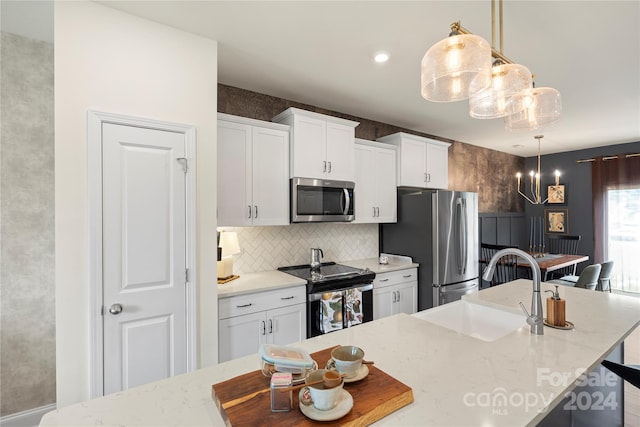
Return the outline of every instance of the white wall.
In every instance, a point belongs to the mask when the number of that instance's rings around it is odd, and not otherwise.
[[[55,205],[56,253],[56,317],[57,403],[59,407],[88,399],[90,375],[89,292],[88,284],[87,145],[86,114],[89,109],[194,125],[197,130],[197,193],[198,237],[198,244],[199,314],[199,364],[205,366],[217,362],[217,290],[215,264],[216,202],[216,158],[217,64],[217,42],[132,16],[92,2],[65,2],[55,3]]]

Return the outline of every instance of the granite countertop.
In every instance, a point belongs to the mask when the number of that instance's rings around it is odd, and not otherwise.
[[[376,366],[412,388],[415,402],[378,421],[376,425],[401,426],[421,425],[440,426],[456,426],[463,425],[522,426],[535,425],[574,388],[580,376],[597,367],[601,360],[640,324],[640,299],[619,295],[566,287],[560,294],[567,302],[567,319],[575,324],[575,329],[567,331],[544,327],[544,335],[534,335],[524,326],[493,342],[485,342],[423,320],[416,315],[400,314],[303,341],[294,345],[311,353],[338,344],[353,344],[364,348],[367,359],[375,361]],[[50,412],[43,417],[41,426],[102,425],[225,425],[211,397],[211,385],[259,368],[259,355],[251,355],[214,366]],[[466,296],[465,300],[487,305],[498,305],[518,313],[518,302],[530,303],[532,291],[531,280],[518,280]],[[481,397],[488,396],[490,401],[502,395],[505,399],[499,411]],[[550,374],[563,376],[564,381],[550,381]],[[543,291],[554,287],[542,283]],[[457,301],[450,304],[462,304],[466,301]]]

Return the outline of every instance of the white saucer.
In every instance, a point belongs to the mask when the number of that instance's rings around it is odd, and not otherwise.
[[[330,410],[323,411],[315,408],[313,404],[305,405],[302,402],[302,395],[303,391],[301,389],[299,396],[300,400],[299,407],[302,413],[307,417],[313,420],[320,421],[330,421],[339,419],[346,415],[353,407],[353,398],[345,389],[341,390],[340,399],[336,407]]]
[[[356,374],[354,377],[346,378],[344,380],[345,383],[349,383],[354,382],[361,380],[367,376],[369,372],[369,370],[367,366],[363,364],[362,363]],[[335,370],[335,362],[331,359],[330,358],[326,365],[326,369],[331,369]]]
[[[364,365],[361,365],[356,374],[354,377],[347,378],[343,378],[345,383],[349,383],[359,381],[366,377],[368,375],[369,371],[368,366],[363,364]]]

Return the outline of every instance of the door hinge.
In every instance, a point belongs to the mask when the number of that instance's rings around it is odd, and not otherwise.
[[[178,160],[177,161],[181,162],[181,165],[182,163],[184,173],[186,174],[188,170],[188,159],[185,157],[180,157],[176,159]]]
[[[187,267],[185,270],[185,284],[189,283],[189,270]]]

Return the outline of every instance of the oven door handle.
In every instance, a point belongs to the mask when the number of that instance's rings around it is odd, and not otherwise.
[[[316,301],[321,300],[323,295],[327,293],[342,292],[351,289],[357,289],[362,292],[373,290],[374,286],[372,282],[361,286],[352,286],[345,288],[328,290],[324,292],[320,292],[311,294],[308,294],[308,301]]]

